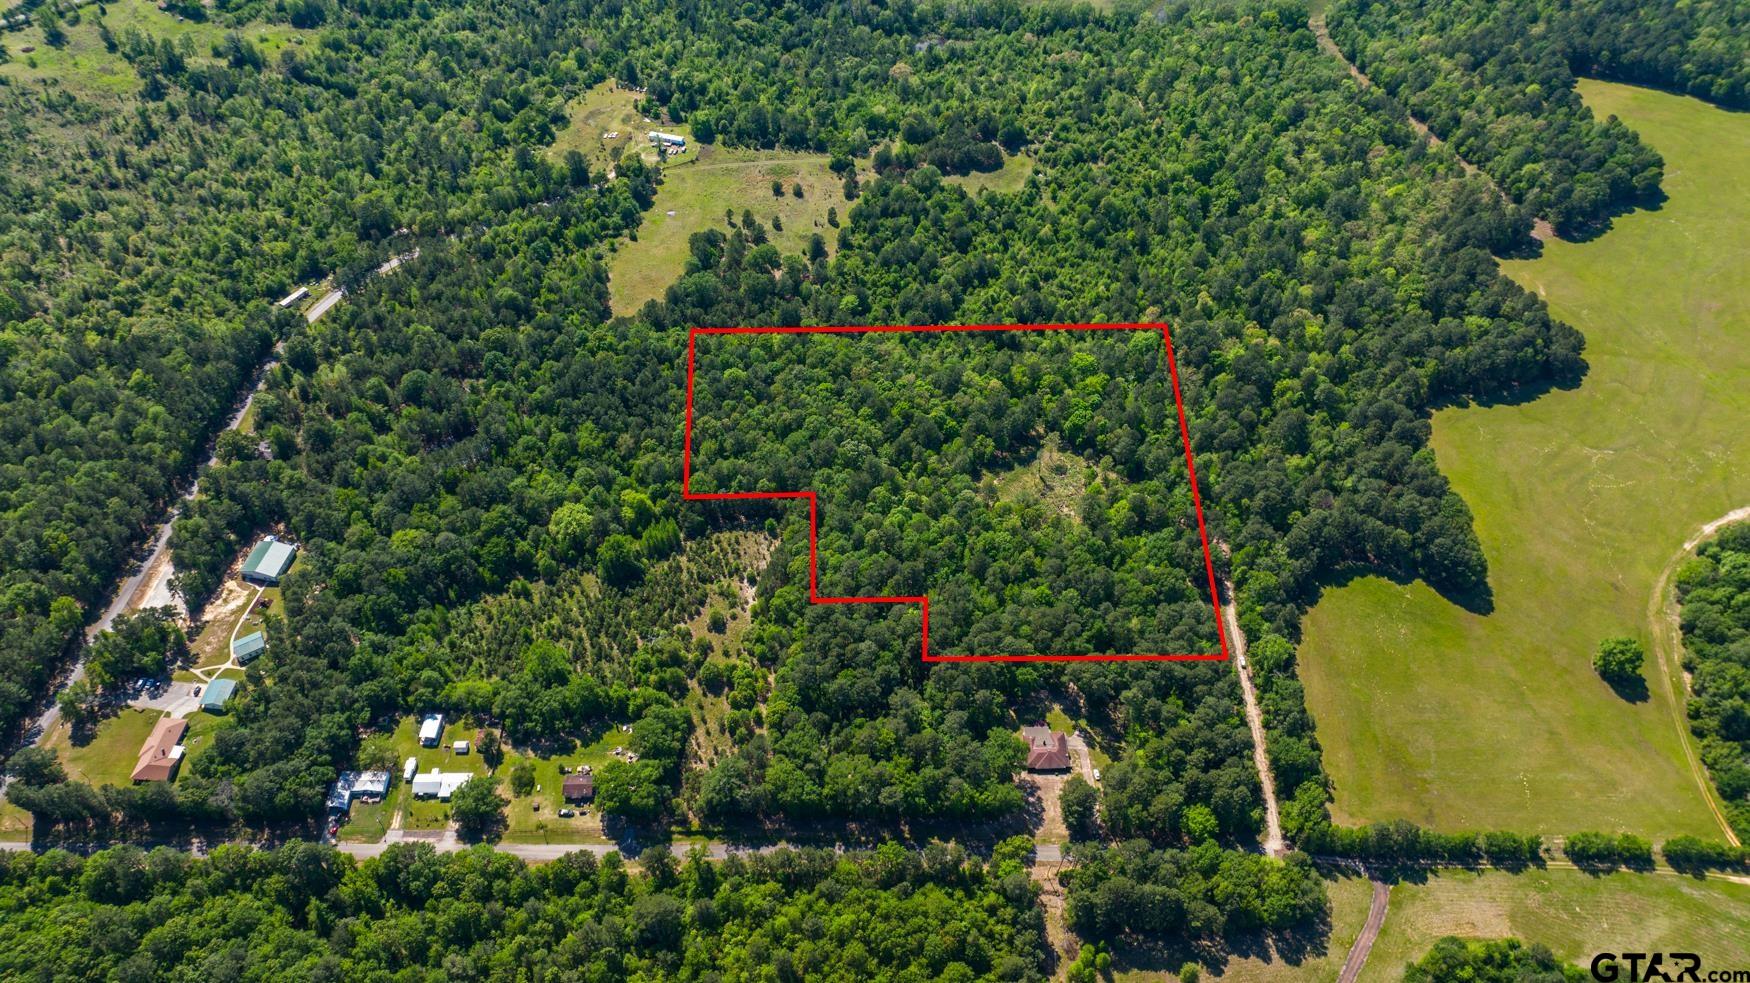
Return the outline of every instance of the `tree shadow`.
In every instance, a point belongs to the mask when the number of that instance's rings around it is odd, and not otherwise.
[[[1645,702],[1650,698],[1649,688],[1644,678],[1639,675],[1629,677],[1605,677],[1604,680],[1618,697],[1631,704],[1637,704]]]

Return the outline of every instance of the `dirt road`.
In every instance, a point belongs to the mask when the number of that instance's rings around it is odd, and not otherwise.
[[[1373,880],[1370,910],[1362,931],[1351,948],[1338,977],[1339,983],[1354,983],[1365,966],[1372,947],[1378,936],[1388,911],[1389,897],[1389,886],[1378,880]]]
[[[1681,669],[1682,640],[1679,607],[1672,584],[1676,571],[1700,546],[1726,526],[1750,520],[1750,505],[1732,511],[1701,526],[1666,564],[1655,583],[1648,601],[1647,622],[1657,666],[1656,677],[1674,711],[1672,719],[1686,762],[1706,804],[1718,823],[1726,840],[1734,845],[1742,845],[1722,809],[1715,791],[1697,752],[1685,715],[1681,711],[1688,697],[1687,680]]]
[[[1286,851],[1273,775],[1269,764],[1265,731],[1247,657],[1247,642],[1238,622],[1234,604],[1231,600],[1222,607],[1223,621],[1241,685],[1245,714],[1252,739],[1254,763],[1259,775],[1266,812],[1266,828],[1263,846],[1266,854],[1280,858]],[[1223,583],[1223,589],[1229,598],[1233,595],[1231,583]]]

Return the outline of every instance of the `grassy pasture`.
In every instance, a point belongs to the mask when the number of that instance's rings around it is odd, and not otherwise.
[[[1577,390],[1552,392],[1518,405],[1445,409],[1434,417],[1433,445],[1439,464],[1474,511],[1497,607],[1486,616],[1463,612],[1420,583],[1404,586],[1369,578],[1327,593],[1307,619],[1300,663],[1342,820],[1407,819],[1445,829],[1502,827],[1553,834],[1593,828],[1630,830],[1657,838],[1678,834],[1721,835],[1681,751],[1682,708],[1672,704],[1660,679],[1649,678],[1650,698],[1631,703],[1616,695],[1589,667],[1599,639],[1619,633],[1652,638],[1646,612],[1659,571],[1697,527],[1750,499],[1750,279],[1743,275],[1750,235],[1750,119],[1680,96],[1587,80],[1580,91],[1597,114],[1617,114],[1665,156],[1668,202],[1618,218],[1611,230],[1589,243],[1550,242],[1539,259],[1503,263],[1504,271],[1586,335],[1589,372]]]
[[[1521,873],[1443,871],[1420,882],[1393,885],[1387,916],[1361,978],[1365,981],[1401,980],[1404,965],[1422,957],[1437,939],[1447,935],[1474,938],[1516,937],[1546,945],[1560,957],[1583,966],[1599,951],[1696,951],[1706,969],[1750,966],[1750,886],[1714,878],[1702,881],[1686,877],[1624,873],[1596,876],[1577,871],[1554,869]]]
[[[980,192],[987,190],[999,193],[1012,193],[1020,190],[1035,170],[1037,163],[1032,156],[1025,154],[1005,155],[1003,166],[995,171],[949,176],[944,179],[947,183],[959,185],[975,196]]]
[[[667,165],[654,205],[646,214],[634,241],[621,241],[609,261],[611,305],[616,314],[631,314],[648,301],[659,298],[683,273],[688,255],[688,239],[693,233],[724,225],[725,210],[731,210],[738,221],[746,210],[767,227],[770,238],[784,254],[803,252],[811,234],[822,234],[829,252],[836,248],[837,232],[827,221],[828,208],[836,208],[842,223],[848,212],[841,179],[830,171],[825,155],[754,151],[710,145],[698,147],[696,159]],[[784,194],[773,196],[772,181],[781,181]],[[782,221],[782,231],[770,232],[774,215]],[[793,185],[801,184],[804,195],[798,199],[790,192]]]

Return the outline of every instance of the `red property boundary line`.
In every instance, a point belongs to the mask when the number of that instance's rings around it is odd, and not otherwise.
[[[809,601],[816,604],[917,604],[922,614],[922,661],[930,662],[1169,661],[1225,661],[1229,656],[1229,644],[1221,615],[1219,595],[1200,497],[1169,326],[1164,323],[1102,323],[1094,324],[1013,324],[914,326],[827,326],[692,328],[688,335],[681,488],[683,501],[730,501],[807,500],[809,511]],[[818,591],[818,500],[814,490],[705,493],[692,493],[690,483],[696,343],[699,335],[828,334],[1019,332],[1024,331],[1073,331],[1160,332],[1174,396],[1220,650],[1213,653],[1142,653],[1065,655],[997,654],[932,655],[929,648],[929,596],[821,596]]]

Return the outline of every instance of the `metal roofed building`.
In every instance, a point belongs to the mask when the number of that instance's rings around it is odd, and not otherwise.
[[[418,736],[420,745],[426,747],[437,747],[441,740],[443,725],[443,714],[434,713],[427,715],[422,719]]]
[[[450,799],[456,789],[475,776],[472,772],[440,772],[435,767],[429,772],[416,775],[412,782],[412,793],[417,798],[435,798],[446,801]]]
[[[347,812],[355,800],[379,801],[387,795],[391,780],[389,771],[342,771],[336,782],[331,786],[327,801],[327,807],[332,812]]]
[[[246,665],[261,654],[265,647],[265,639],[263,633],[257,631],[232,641],[232,658],[241,665]]]
[[[244,580],[264,586],[277,586],[296,556],[296,547],[269,536],[256,545],[243,565],[242,576]]]
[[[216,714],[225,712],[225,705],[232,696],[237,686],[237,680],[229,678],[217,678],[207,684],[200,699],[200,709],[205,712]]]

